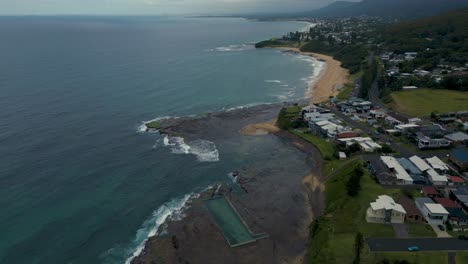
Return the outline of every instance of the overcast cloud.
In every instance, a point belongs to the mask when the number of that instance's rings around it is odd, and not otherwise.
[[[306,11],[326,5],[335,0],[0,0],[0,14],[127,14],[131,15],[136,14],[153,14],[157,15],[166,14],[216,14],[266,12],[279,12]]]

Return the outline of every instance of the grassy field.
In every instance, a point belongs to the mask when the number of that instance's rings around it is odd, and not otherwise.
[[[415,90],[401,91],[392,93],[391,95],[393,102],[389,104],[390,107],[400,112],[402,112],[412,116],[430,116],[430,113],[434,111],[441,112],[447,112],[464,110],[468,110],[468,92],[453,91],[449,90],[425,89],[413,89]]]
[[[322,156],[326,159],[331,159],[335,151],[335,147],[333,143],[331,143],[320,137],[312,134],[311,133],[307,133],[304,131],[292,130],[290,132],[300,137],[316,146],[319,150]]]

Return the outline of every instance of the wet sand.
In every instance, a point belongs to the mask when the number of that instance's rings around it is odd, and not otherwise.
[[[262,123],[252,124],[246,126],[240,130],[240,133],[247,136],[254,136],[265,135],[271,133],[275,133],[279,131],[280,130],[276,125],[276,119],[266,122]]]
[[[310,84],[308,97],[309,97],[311,103],[319,103],[327,100],[331,96],[336,96],[344,85],[348,80],[349,72],[341,66],[341,62],[334,59],[330,56],[316,53],[306,52],[302,52],[297,48],[284,48],[284,50],[308,56],[311,56],[317,59],[324,61],[325,65],[318,77],[317,81]]]
[[[321,175],[322,160],[317,149],[310,144],[287,132],[274,129],[273,121],[282,105],[271,105],[214,114],[199,119],[173,120],[163,124],[163,131],[183,136],[187,138],[196,138],[203,134],[205,139],[216,142],[227,138],[234,143],[244,144],[247,139],[250,148],[256,148],[257,144],[270,143],[268,162],[261,160],[252,162],[239,170],[243,178],[242,185],[248,193],[240,195],[233,192],[227,196],[250,228],[255,233],[266,232],[270,236],[255,242],[234,248],[230,248],[219,229],[212,220],[203,203],[203,199],[210,196],[210,191],[203,194],[201,198],[194,200],[184,213],[185,217],[181,220],[167,223],[167,235],[150,238],[142,254],[131,263],[278,263],[303,263],[307,243],[308,227],[314,216],[321,215],[324,209],[323,189]],[[238,132],[258,135],[258,129],[264,129],[271,134],[262,133],[262,137],[247,137]],[[262,124],[264,125],[247,126],[250,124]]]

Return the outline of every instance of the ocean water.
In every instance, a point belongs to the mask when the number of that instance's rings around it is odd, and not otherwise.
[[[255,50],[251,43],[307,27],[299,22],[255,22],[234,18],[81,17],[3,17],[0,23],[0,263],[126,263],[137,253],[148,236],[152,234],[171,212],[181,209],[187,199],[216,182],[229,180],[225,174],[246,162],[243,153],[232,144],[225,146],[201,139],[187,145],[182,139],[169,139],[140,131],[142,122],[166,116],[188,116],[252,105],[302,98],[318,64],[312,59],[271,49]]]

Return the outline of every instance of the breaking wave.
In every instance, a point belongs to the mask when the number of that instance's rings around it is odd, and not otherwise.
[[[184,138],[180,137],[170,137],[166,135],[163,140],[163,144],[171,148],[171,152],[175,154],[191,154],[197,157],[198,161],[203,162],[215,162],[219,161],[219,153],[214,143],[210,141],[204,140],[198,140],[192,141],[188,143],[185,142]]]
[[[179,220],[183,217],[183,213],[186,207],[188,201],[198,198],[200,194],[198,193],[191,193],[179,198],[174,199],[164,204],[154,211],[150,217],[146,220],[136,234],[130,245],[127,245],[126,249],[118,248],[114,248],[107,252],[108,255],[112,255],[113,251],[118,251],[123,250],[125,253],[125,264],[130,264],[133,259],[141,254],[145,246],[146,241],[151,237],[162,234],[165,230],[161,227],[166,221],[168,219],[175,220]]]
[[[238,45],[232,45],[217,47],[213,49],[208,49],[205,51],[212,52],[238,52],[253,49],[255,48],[255,46],[251,44],[242,44]]]
[[[170,119],[176,119],[180,117],[168,116],[161,116],[163,117],[158,117],[153,119],[141,122],[142,123],[138,126],[137,131],[138,132],[140,133],[147,132],[146,129],[147,129],[146,124],[147,123],[155,121],[165,120]]]

